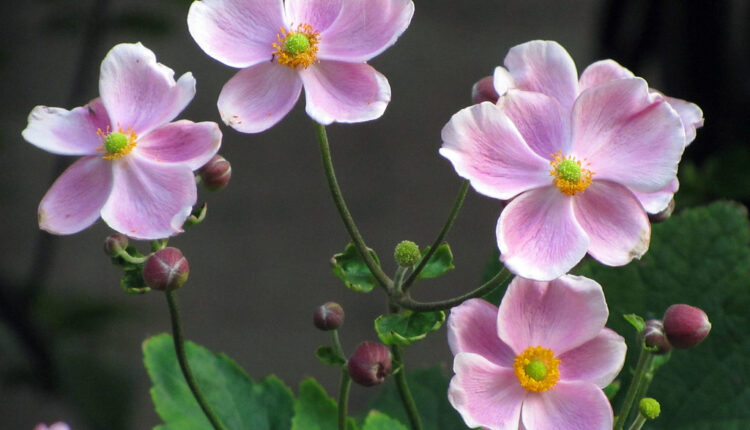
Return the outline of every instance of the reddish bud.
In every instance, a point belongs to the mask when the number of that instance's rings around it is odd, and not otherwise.
[[[494,87],[492,76],[488,76],[481,79],[472,86],[472,101],[476,104],[488,101],[486,102],[496,103],[499,97]]]
[[[699,308],[683,304],[676,304],[669,307],[665,312],[663,322],[666,335],[673,347],[679,349],[687,349],[695,346],[704,340],[711,329],[711,325],[705,312]]]
[[[211,160],[198,170],[198,172],[205,187],[212,191],[216,191],[225,187],[229,182],[231,178],[231,166],[229,162],[220,155],[216,154]]]
[[[153,289],[164,291],[171,291],[178,288],[187,281],[189,270],[188,262],[181,252],[181,251],[173,247],[167,247],[158,251],[148,258],[143,269],[143,278],[147,285]]]
[[[391,354],[389,348],[381,343],[370,341],[366,341],[359,344],[354,353],[348,360],[347,365],[349,374],[354,382],[364,386],[373,386],[382,383],[391,370]]]
[[[120,251],[128,247],[129,242],[128,238],[124,235],[119,233],[115,233],[110,235],[105,239],[104,246],[104,250],[106,254],[113,257],[119,254]]]
[[[640,334],[640,337],[648,348],[650,348],[652,353],[658,355],[667,354],[672,348],[664,332],[664,329],[662,321],[656,320],[646,321],[646,326]]]
[[[338,303],[332,302],[328,302],[316,308],[313,319],[314,325],[321,330],[326,331],[338,329],[343,324],[345,315],[343,308]]]

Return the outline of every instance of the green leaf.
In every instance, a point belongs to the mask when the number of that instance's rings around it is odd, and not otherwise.
[[[432,278],[439,277],[456,267],[453,264],[453,257],[452,252],[448,244],[446,243],[440,245],[422,270],[415,279]],[[423,259],[431,247],[427,247],[422,252]]]
[[[214,411],[229,429],[289,430],[294,404],[292,392],[277,377],[271,376],[255,383],[234,361],[222,354],[216,354],[188,341],[185,346],[189,362],[198,385]],[[144,361],[153,385],[151,393],[157,412],[164,422],[158,430],[205,430],[211,427],[190,390],[179,367],[171,336],[162,333],[149,339],[143,343]]]
[[[316,356],[323,364],[331,366],[341,366],[346,363],[346,359],[337,353],[332,347],[328,346],[320,346],[316,352]]]
[[[604,392],[607,397],[610,401],[615,397],[620,390],[621,386],[621,384],[620,380],[614,380],[614,381],[604,388],[603,389]]]
[[[312,378],[304,379],[300,384],[299,394],[294,406],[294,415],[292,422],[291,430],[338,430],[338,408],[336,402],[326,394],[325,390]],[[352,418],[347,418],[347,430],[357,430],[357,426]]]
[[[127,294],[142,294],[150,291],[150,289],[145,282],[142,275],[142,266],[133,269],[125,270],[121,282],[121,286]]]
[[[389,417],[385,414],[372,410],[367,416],[363,425],[362,430],[408,430],[407,427],[398,421]]]
[[[343,253],[335,254],[331,260],[332,270],[335,275],[344,281],[345,285],[350,289],[356,292],[366,293],[371,291],[377,283],[376,279],[361,257],[354,243],[349,243],[346,247]],[[373,250],[369,249],[371,255],[376,263],[380,264],[377,256]]]
[[[680,429],[727,428],[724,423],[738,423],[739,428],[750,428],[750,344],[750,322],[747,312],[750,306],[750,236],[746,210],[738,204],[719,202],[706,207],[687,210],[663,223],[653,226],[650,249],[641,260],[620,268],[606,267],[592,260],[586,261],[576,272],[594,279],[602,285],[609,304],[610,315],[615,316],[634,312],[648,319],[661,317],[668,306],[675,303],[685,303],[702,308],[708,315],[712,324],[711,332],[705,341],[693,349],[673,351],[669,363],[658,370],[647,394],[661,402],[662,415],[647,426],[653,429]],[[627,386],[638,354],[636,335],[626,336],[629,346],[628,360],[621,375],[623,386]],[[620,333],[633,333],[629,323],[621,318],[610,318],[609,326]]]
[[[637,335],[645,329],[646,325],[643,318],[636,314],[626,314],[622,317],[633,326],[636,330]]]
[[[407,311],[401,314],[380,315],[375,321],[375,329],[381,341],[387,345],[407,346],[418,340],[425,338],[428,333],[439,329],[445,321],[445,314],[443,311],[425,312],[415,312]]]

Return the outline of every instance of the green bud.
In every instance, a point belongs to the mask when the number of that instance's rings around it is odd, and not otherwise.
[[[581,174],[581,167],[576,161],[568,159],[563,159],[557,167],[557,176],[569,182],[576,182],[580,180]]]
[[[421,260],[421,253],[417,244],[411,241],[406,240],[399,243],[395,248],[394,257],[398,264],[403,267],[411,267]]]
[[[639,410],[642,415],[646,418],[650,420],[656,419],[660,414],[660,405],[658,401],[652,398],[647,398],[642,399],[639,404]]]
[[[300,53],[305,53],[310,46],[310,42],[308,38],[305,34],[299,33],[294,33],[287,37],[284,43],[284,48],[290,55],[295,56]]]
[[[128,137],[124,134],[117,132],[111,132],[104,140],[104,144],[106,151],[110,154],[116,154],[123,150],[128,144]]]

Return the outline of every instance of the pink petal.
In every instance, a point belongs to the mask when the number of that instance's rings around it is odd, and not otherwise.
[[[106,202],[112,188],[113,180],[110,162],[98,156],[94,155],[79,159],[64,171],[44,196],[38,208],[38,216],[40,228],[54,234],[72,234],[81,231],[94,223],[100,217],[100,210]]]
[[[521,407],[527,392],[520,384],[512,369],[498,366],[479,355],[470,353],[461,353],[455,356],[453,369],[456,374],[451,380],[448,391],[448,399],[451,404],[461,415],[466,425],[471,428],[481,427],[492,430],[511,429],[516,430],[519,424]]]
[[[176,163],[186,164],[193,170],[197,170],[209,161],[217,152],[221,144],[222,134],[217,124],[213,122],[194,123],[187,120],[182,120],[159,127],[140,139],[135,149],[138,154],[157,162]]]
[[[644,193],[633,191],[633,193],[640,202],[647,213],[656,214],[664,210],[668,205],[679,188],[679,183],[676,177],[666,188],[652,193]]]
[[[498,245],[504,265],[513,273],[527,278],[541,280],[552,280],[567,272],[585,256],[589,241],[584,231],[575,219],[570,196],[565,195],[552,185],[523,193],[510,202],[501,213],[496,230]]]
[[[588,66],[581,75],[579,82],[580,92],[582,92],[589,88],[614,80],[619,79],[633,78],[634,76],[632,72],[615,61],[610,59],[595,62]]]
[[[188,166],[180,164],[157,163],[133,153],[113,162],[114,184],[111,195],[101,211],[102,218],[113,229],[135,239],[150,240],[168,237],[182,232],[182,226],[197,198],[196,184],[193,173]]]
[[[665,99],[678,114],[683,124],[686,138],[684,143],[687,145],[691,143],[696,137],[696,129],[702,127],[704,123],[703,112],[696,104],[688,102],[684,100],[666,96]]]
[[[334,60],[350,62],[365,62],[376,56],[395,43],[397,39],[408,27],[414,12],[414,3],[410,0],[347,0],[340,3],[340,10],[334,10],[333,5],[320,7],[321,0],[319,0],[304,8],[288,6],[289,14],[288,19],[294,22],[303,22],[297,13],[306,18],[315,13],[316,17],[313,20],[321,24],[330,23],[326,28],[315,28],[320,34],[321,38],[318,57],[323,60]],[[293,1],[289,3],[298,4],[301,0]]]
[[[473,187],[481,194],[500,199],[509,199],[520,193],[538,187],[548,185],[551,181],[549,174],[549,162],[532,151],[526,143],[516,127],[504,112],[493,104],[486,102],[463,109],[454,115],[442,130],[443,144],[439,152],[444,157],[450,160],[459,176],[470,180]]]
[[[613,414],[611,406],[601,389],[590,383],[560,381],[553,389],[540,393],[534,393],[529,395],[524,402],[522,413],[522,421],[528,430],[564,430],[575,429],[598,430],[611,430],[613,425]]]
[[[102,146],[102,141],[97,135],[97,130],[105,131],[110,124],[108,116],[101,99],[97,98],[85,106],[76,108],[71,111],[59,108],[52,108],[44,106],[37,106],[31,112],[28,118],[28,126],[22,132],[24,139],[37,147],[56,154],[67,155],[88,155],[95,154],[97,148]]]
[[[120,126],[124,129],[131,127],[139,136],[147,133],[154,128],[172,120],[189,104],[195,93],[195,80],[190,72],[184,74],[175,83],[173,70],[157,62],[154,53],[139,43],[134,44],[119,44],[111,49],[101,64],[99,88],[102,100],[110,117],[113,126]]]
[[[500,340],[497,334],[497,307],[482,299],[470,299],[458,306],[451,309],[447,324],[448,341],[452,352],[455,356],[462,352],[469,352],[481,355],[488,360],[502,367],[512,368],[514,359],[516,355],[510,347]]]
[[[627,347],[623,337],[605,327],[595,338],[559,356],[560,362],[559,370],[561,381],[573,381],[577,380],[591,382],[602,388],[610,384],[620,372],[624,363]]]
[[[604,181],[594,181],[585,191],[574,198],[574,211],[576,219],[589,237],[589,246],[588,253],[602,263],[612,266],[619,266],[627,264],[634,258],[640,258],[648,249],[650,238],[650,224],[647,216],[637,198],[626,188],[618,184]]]
[[[307,24],[313,27],[314,30],[321,33],[328,29],[331,25],[338,17],[344,4],[344,0],[285,0],[286,19],[292,24]]]
[[[272,44],[277,42],[277,35],[285,24],[282,0],[204,0],[193,2],[188,13],[188,29],[197,44],[210,56],[231,67],[244,68],[266,61],[270,61],[274,50]]]
[[[391,90],[387,79],[368,64],[362,63],[352,63],[333,61],[323,61],[299,72],[304,84],[306,99],[306,111],[311,118],[322,124],[329,124],[333,122],[353,123],[377,119],[383,114],[391,97]]]
[[[238,131],[245,133],[257,133],[268,129],[281,120],[294,106],[299,97],[303,83],[299,78],[297,72],[288,67],[268,62],[256,65],[240,71],[224,85],[218,99],[218,107],[222,120],[228,125]]]
[[[596,337],[605,325],[608,315],[607,307],[601,286],[593,280],[581,276],[565,275],[550,282],[540,282],[518,277],[511,282],[500,305],[498,315],[498,336],[518,354],[530,347],[539,346],[549,349],[557,356],[575,348]]]
[[[564,154],[568,153],[571,145],[569,127],[569,115],[559,104],[555,99],[539,93],[515,90],[510,90],[498,100],[497,104],[510,119],[518,130],[529,147],[540,157],[551,160],[556,152],[560,151]]]
[[[509,71],[503,67],[499,66],[495,68],[493,75],[493,83],[495,90],[499,96],[506,94],[509,89],[516,88],[516,85]]]
[[[503,62],[513,78],[516,88],[527,91],[539,92],[557,99],[561,106],[565,109],[570,109],[578,93],[578,78],[575,64],[565,49],[556,42],[550,41],[542,41],[536,40],[512,47]]]
[[[594,173],[594,180],[607,180],[625,185],[634,190],[642,192],[653,192],[665,188],[676,176],[677,166],[684,148],[685,135],[678,115],[661,96],[649,92],[646,82],[639,78],[610,81],[584,91],[576,102],[573,113],[573,151],[579,159],[586,159]]]

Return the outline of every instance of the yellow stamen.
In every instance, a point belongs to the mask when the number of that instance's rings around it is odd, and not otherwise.
[[[572,196],[579,192],[583,192],[591,184],[593,174],[596,173],[585,168],[581,162],[572,156],[563,156],[560,150],[552,155],[550,175],[554,178],[554,183],[562,193]]]
[[[286,28],[281,27],[280,32],[277,36],[278,43],[272,43],[274,49],[273,56],[278,63],[294,69],[301,67],[306,68],[317,61],[318,46],[320,39],[320,34],[313,29],[309,24],[299,24],[295,31],[287,32]]]
[[[554,357],[554,353],[549,349],[538,346],[533,347],[529,347],[520,354],[516,356],[513,364],[514,372],[520,383],[526,390],[536,392],[544,392],[554,387],[559,380],[559,372],[558,367],[561,361]]]
[[[137,136],[135,132],[132,128],[128,127],[124,130],[118,123],[117,131],[115,132],[111,131],[109,126],[107,126],[105,132],[97,128],[97,135],[102,141],[103,145],[95,149],[104,152],[106,153],[101,157],[107,160],[115,160],[121,158],[131,152],[133,148],[137,145]],[[123,146],[111,143],[113,137],[118,138],[124,137],[127,139],[127,143]],[[111,136],[116,133],[121,136]]]

